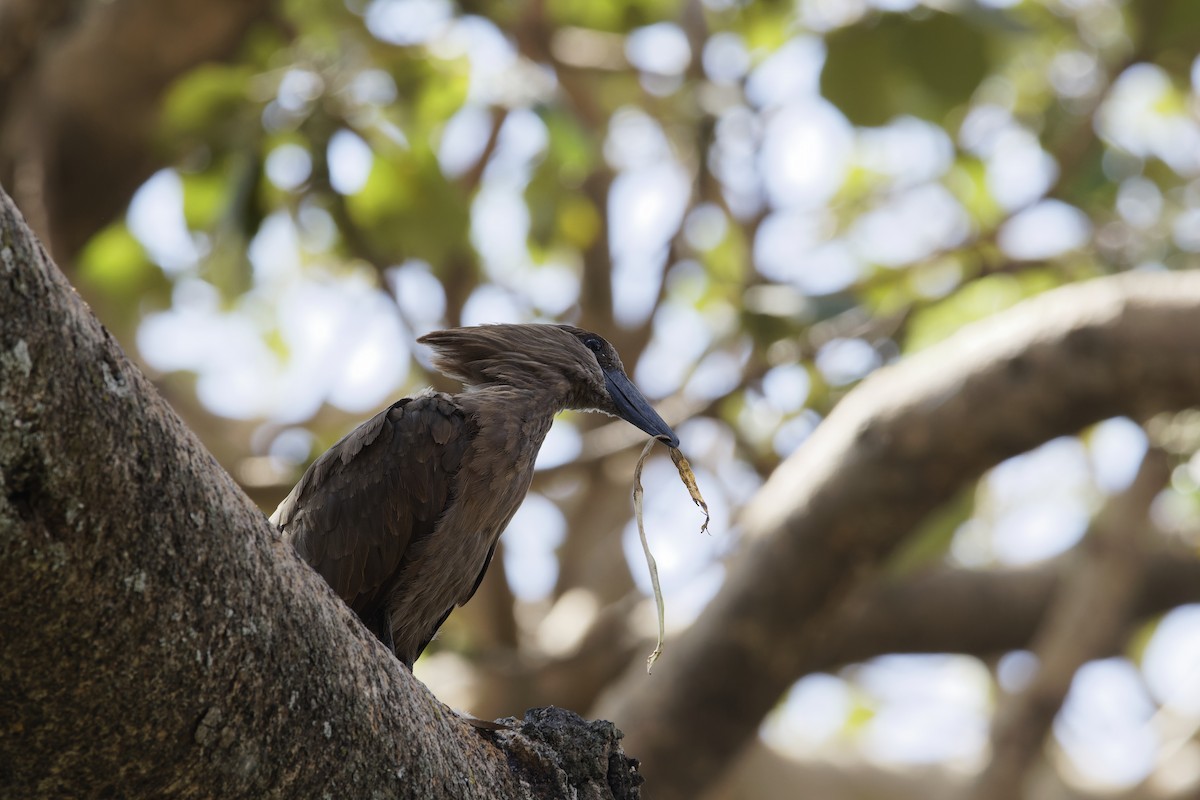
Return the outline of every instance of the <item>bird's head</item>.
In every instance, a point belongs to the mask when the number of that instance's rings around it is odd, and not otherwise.
[[[619,357],[612,345],[597,334],[567,325],[531,324],[505,324],[458,328],[430,333],[417,340],[434,349],[434,365],[446,375],[459,379],[470,388],[510,386],[541,392],[562,408],[598,411],[622,418],[672,447],[678,447],[679,439],[627,376]]]

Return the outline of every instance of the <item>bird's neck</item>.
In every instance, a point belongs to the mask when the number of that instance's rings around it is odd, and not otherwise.
[[[537,382],[532,381],[516,383],[494,383],[481,386],[468,386],[466,395],[475,399],[478,405],[495,409],[501,413],[507,413],[527,418],[543,417],[549,420],[569,406],[570,388],[564,381],[549,381]]]
[[[462,406],[472,414],[479,424],[479,435],[484,450],[500,461],[492,465],[498,469],[506,470],[509,477],[519,484],[527,484],[532,476],[533,464],[556,415],[563,407],[561,402],[548,397],[548,393],[537,391],[530,387],[503,385],[493,385],[475,389],[458,397]]]
[[[521,368],[490,373],[485,380],[466,381],[465,388],[469,394],[485,393],[491,398],[516,404],[523,408],[546,408],[551,416],[567,407],[573,391],[569,381],[557,371],[531,368],[528,364]]]

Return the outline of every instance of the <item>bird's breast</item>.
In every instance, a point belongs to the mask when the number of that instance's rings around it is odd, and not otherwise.
[[[506,415],[496,420],[481,419],[479,430],[464,457],[451,492],[451,501],[430,536],[412,553],[390,605],[398,653],[406,641],[418,647],[432,634],[432,626],[450,609],[467,601],[486,565],[490,551],[521,504],[531,484],[537,453],[553,418],[531,422],[516,415]]]

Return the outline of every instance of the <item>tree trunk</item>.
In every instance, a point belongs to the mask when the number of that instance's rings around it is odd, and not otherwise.
[[[271,19],[272,0],[106,0],[102,2],[70,2],[66,0],[0,0],[0,175],[51,252],[67,269],[86,241],[123,211],[136,188],[164,163],[164,142],[156,140],[164,99],[174,81],[198,65],[233,56],[253,26]]]
[[[31,235],[9,198],[0,191],[0,642],[0,795],[7,797],[348,797],[477,798],[569,796],[598,798],[638,796],[636,764],[621,753],[615,728],[552,709],[530,712],[519,729],[481,733],[443,706],[373,639],[316,574],[303,564],[164,402],[87,309]]]

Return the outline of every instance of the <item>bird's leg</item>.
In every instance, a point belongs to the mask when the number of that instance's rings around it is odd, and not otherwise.
[[[381,609],[382,625],[382,631],[381,640],[389,652],[395,653],[395,647],[391,620],[391,616],[386,609]]]
[[[420,657],[429,644],[436,635],[437,632],[453,610],[452,605],[442,616],[433,627],[428,636],[417,651],[416,657]]]
[[[376,611],[363,621],[370,631],[382,642],[389,652],[395,652],[390,616],[386,604],[382,604]]]
[[[470,726],[478,731],[488,731],[517,730],[520,726],[497,721],[490,721],[477,718],[461,712],[455,712],[459,717]]]

